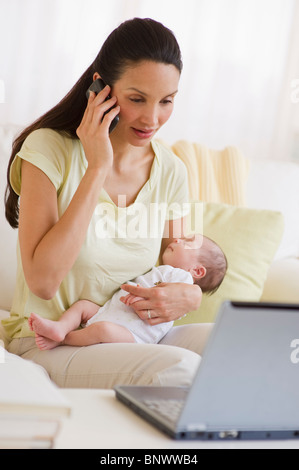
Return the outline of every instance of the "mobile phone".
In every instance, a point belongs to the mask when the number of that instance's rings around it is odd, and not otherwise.
[[[102,90],[104,89],[106,85],[102,79],[96,79],[91,85],[88,89],[86,93],[87,99],[89,99],[89,92],[91,91],[96,93],[97,94]],[[111,133],[114,129],[119,121],[119,116],[117,115],[113,120],[111,123],[109,130],[109,133]],[[115,105],[104,113],[104,117],[113,107],[114,109]],[[110,99],[111,98],[110,95],[108,95],[105,101]]]

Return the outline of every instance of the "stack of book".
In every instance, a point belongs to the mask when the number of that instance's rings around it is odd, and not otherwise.
[[[3,350],[0,351],[2,359],[0,363],[0,449],[20,449],[53,448],[57,436],[63,419],[67,419],[71,411],[70,405],[64,397],[59,389],[49,378],[43,368],[30,361],[22,359]]]

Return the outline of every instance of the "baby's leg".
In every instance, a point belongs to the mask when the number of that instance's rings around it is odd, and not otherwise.
[[[92,324],[80,330],[72,331],[66,335],[63,344],[67,345],[76,346],[87,346],[100,343],[134,343],[135,339],[129,330],[122,326],[114,323],[105,321],[101,321]]]
[[[63,341],[67,333],[79,327],[82,322],[86,322],[99,310],[99,306],[86,300],[81,300],[73,304],[68,310],[67,309],[58,321],[54,321],[41,317],[34,313],[31,314],[28,320],[29,325],[31,330],[35,332],[40,337],[44,337],[57,343],[59,343]]]

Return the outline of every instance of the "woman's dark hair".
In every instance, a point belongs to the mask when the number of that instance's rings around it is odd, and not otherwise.
[[[93,80],[94,73],[98,72],[106,84],[113,86],[129,65],[145,60],[172,65],[174,65],[181,73],[182,67],[181,52],[174,34],[167,28],[155,20],[135,18],[123,23],[108,36],[96,58],[65,97],[54,107],[21,132],[13,142],[12,151],[7,172],[7,185],[5,195],[5,215],[10,225],[14,228],[18,228],[19,210],[19,197],[12,188],[10,182],[10,167],[15,156],[19,151],[24,141],[30,133],[41,128],[49,128],[62,132],[71,138],[77,138],[76,131],[80,124],[87,105],[86,92]]]

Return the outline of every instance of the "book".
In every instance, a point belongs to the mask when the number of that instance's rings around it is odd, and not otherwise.
[[[54,440],[52,439],[48,440],[36,439],[38,440],[18,439],[4,439],[0,441],[0,450],[3,449],[7,450],[12,449],[16,450],[31,449],[52,449],[54,444]]]
[[[5,414],[21,416],[22,415],[60,417],[69,415],[71,410],[69,403],[62,394],[58,387],[52,382],[44,369],[40,366],[32,362],[5,352],[5,362],[0,363],[0,417]]]
[[[53,442],[59,431],[62,420],[71,414],[71,406],[59,389],[50,379],[45,370],[39,365],[4,351],[4,360],[0,365],[0,448],[52,448]]]
[[[3,439],[47,439],[52,438],[52,436],[56,434],[59,427],[59,421],[57,420],[35,418],[31,418],[23,417],[22,418],[5,416],[4,418],[0,418],[0,441]]]
[[[56,419],[50,419],[32,418],[25,416],[19,418],[15,416],[11,418],[7,415],[0,418],[0,449],[17,448],[53,448],[55,438],[58,434],[60,427],[60,422]]]

